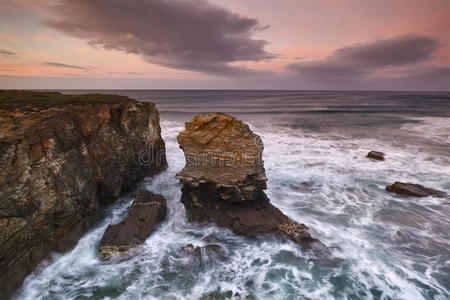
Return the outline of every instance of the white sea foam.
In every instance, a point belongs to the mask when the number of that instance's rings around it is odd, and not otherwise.
[[[402,126],[402,129],[412,132],[419,136],[424,137],[436,142],[444,144],[450,144],[450,117],[426,117],[414,118],[410,119],[418,123],[407,123]]]

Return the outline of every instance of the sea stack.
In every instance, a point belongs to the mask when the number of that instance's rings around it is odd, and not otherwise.
[[[96,94],[82,95],[65,95],[53,92],[9,91],[0,91],[0,187],[0,245],[0,287],[0,299],[6,299],[23,280],[50,252],[68,250],[76,244],[80,236],[96,218],[99,205],[113,201],[123,192],[131,189],[144,176],[152,175],[166,168],[165,146],[160,133],[159,114],[153,103],[143,103],[121,96]]]
[[[305,225],[297,223],[286,216],[279,209],[272,205],[264,192],[267,180],[262,159],[263,144],[261,138],[250,130],[248,125],[228,115],[220,113],[214,113],[198,116],[186,123],[185,128],[178,136],[178,142],[185,155],[186,165],[183,170],[175,176],[183,183],[181,200],[185,207],[190,221],[205,222],[214,222],[219,226],[228,228],[237,234],[249,236],[278,233],[286,235],[304,249],[312,249],[317,254],[324,255],[329,253],[328,248],[318,240],[312,237]]]

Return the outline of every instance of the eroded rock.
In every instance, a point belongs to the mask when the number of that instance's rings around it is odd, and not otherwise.
[[[105,231],[100,244],[100,251],[99,255],[101,259],[106,260],[116,255],[125,253],[130,249],[144,242],[154,229],[154,227],[165,219],[167,207],[165,198],[161,195],[153,193],[147,190],[140,190],[125,219],[121,223],[109,225]]]
[[[6,299],[40,261],[53,251],[65,251],[74,246],[80,236],[96,217],[99,204],[113,201],[123,192],[133,187],[138,180],[161,171],[166,167],[165,146],[160,134],[159,115],[153,103],[142,103],[122,96],[94,94],[86,95],[66,95],[52,92],[0,91],[0,200],[0,287],[0,299]]]
[[[178,135],[178,141],[185,154],[186,160],[186,167],[175,176],[183,183],[181,200],[187,211],[189,220],[201,222],[214,222],[219,226],[230,228],[234,232],[242,235],[253,236],[259,234],[284,234],[305,249],[313,249],[317,254],[325,255],[329,253],[328,248],[319,241],[313,238],[304,224],[299,224],[290,219],[277,208],[272,205],[263,190],[266,188],[266,179],[262,158],[263,145],[261,139],[249,129],[248,125],[228,115],[220,113],[197,116],[186,124],[186,128]]]
[[[394,184],[387,186],[386,187],[387,192],[388,191],[410,196],[423,197],[433,196],[438,197],[446,197],[447,195],[445,192],[425,187],[421,185],[417,184],[409,183],[395,182]]]
[[[263,147],[260,137],[254,134],[247,125],[225,114],[216,113],[199,116],[186,123],[186,129],[179,134],[178,141],[185,154],[186,160],[186,167],[176,175],[184,183],[194,188],[205,183],[213,183],[217,188],[217,193],[223,201],[238,202],[249,201],[257,199],[261,190],[266,188],[266,178],[261,155]]]

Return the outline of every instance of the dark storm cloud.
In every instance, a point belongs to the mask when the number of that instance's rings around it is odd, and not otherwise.
[[[242,75],[251,75],[261,73],[242,67],[233,66],[228,63],[240,61],[258,61],[276,57],[264,51],[265,41],[252,39],[252,35],[257,31],[267,28],[260,25],[257,20],[241,16],[202,0],[157,0],[127,1],[123,0],[111,1],[72,1],[64,0],[54,9],[59,19],[46,21],[45,24],[68,35],[88,40],[89,45],[143,55],[148,62],[173,68],[197,71],[217,75],[233,76]]]
[[[345,62],[354,62],[362,66],[371,67],[397,66],[421,62],[430,58],[431,54],[437,50],[441,45],[439,42],[429,37],[412,34],[408,34],[386,39],[380,40],[365,44],[361,44],[336,50],[334,55],[336,59]]]
[[[81,70],[88,71],[88,68],[80,66],[66,64],[62,63],[52,62],[46,62],[43,64],[56,67],[64,68],[77,69]]]
[[[320,78],[327,80],[334,79],[338,81],[349,79],[358,79],[362,76],[370,75],[372,72],[389,67],[406,67],[420,63],[429,60],[434,52],[443,45],[439,42],[429,37],[412,34],[408,34],[391,38],[379,40],[363,44],[359,44],[335,50],[330,56],[324,59],[313,61],[296,63],[288,65],[287,69],[301,76]]]

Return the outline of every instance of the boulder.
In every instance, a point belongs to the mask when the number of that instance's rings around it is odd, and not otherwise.
[[[156,225],[165,219],[167,207],[165,198],[161,195],[153,193],[147,190],[141,190],[134,201],[124,221],[120,223],[109,225],[106,230],[101,240],[100,247],[100,258],[106,260],[117,254],[121,254],[125,253],[130,249],[140,244],[142,244],[155,228]]]
[[[383,161],[385,160],[384,155],[384,153],[383,152],[375,151],[370,151],[367,155],[368,158],[371,158],[376,160]]]
[[[421,185],[417,184],[409,183],[395,182],[394,184],[386,186],[386,190],[388,191],[410,196],[423,197],[433,196],[438,197],[446,197],[447,195],[445,192],[425,187]]]
[[[254,236],[260,234],[281,234],[287,236],[304,249],[311,249],[320,254],[329,254],[328,248],[310,234],[307,227],[290,219],[277,208],[271,204],[264,191],[267,179],[265,173],[262,157],[263,145],[260,137],[252,132],[247,125],[231,116],[220,113],[213,113],[196,117],[186,124],[185,129],[178,135],[178,141],[185,154],[186,164],[183,170],[175,176],[183,183],[181,200],[185,207],[190,221],[205,222],[214,222],[219,226],[228,228],[239,235]]]
[[[40,261],[54,251],[65,251],[76,245],[80,236],[96,218],[99,204],[112,202],[122,193],[131,189],[141,178],[158,173],[167,166],[164,142],[161,137],[158,112],[153,103],[142,103],[122,96],[94,94],[82,95],[64,95],[56,92],[0,91],[0,211],[0,287],[0,299],[6,299]]]

